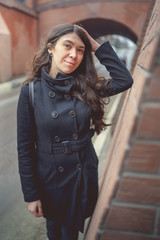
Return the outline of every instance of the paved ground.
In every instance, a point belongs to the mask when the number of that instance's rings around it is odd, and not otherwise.
[[[16,139],[16,111],[19,88],[14,88],[16,89],[9,90],[4,93],[0,92],[0,137],[1,135],[0,142],[0,216],[0,240],[46,240],[45,220],[42,218],[39,219],[35,218],[28,212],[26,203],[24,203],[20,185],[17,162]],[[103,147],[103,143],[106,142],[106,138],[108,138],[108,143],[110,138],[110,134],[106,132],[96,138],[94,138],[94,142],[96,150],[100,159],[100,169],[102,168],[104,159],[106,158],[106,153],[108,150],[108,146]],[[79,240],[83,240],[83,235],[80,233]]]

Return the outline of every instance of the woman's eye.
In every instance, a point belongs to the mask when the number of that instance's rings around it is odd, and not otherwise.
[[[67,48],[71,46],[69,44],[65,44],[65,48],[66,46]]]
[[[84,51],[82,49],[78,49],[78,52],[83,53]]]

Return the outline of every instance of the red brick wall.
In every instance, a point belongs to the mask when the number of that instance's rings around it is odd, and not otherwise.
[[[73,5],[73,1],[55,1],[58,7],[56,7],[48,5],[54,2],[50,0],[38,0],[40,1],[25,0],[23,4],[15,0],[0,1],[0,11],[7,26],[11,34],[11,49],[12,67],[11,71],[13,76],[24,74],[26,67],[27,63],[31,60],[33,55],[37,48],[37,41],[39,42],[41,38],[45,36],[49,29],[58,24],[68,22],[74,22],[92,18],[102,18],[111,19],[121,23],[125,25],[129,28],[139,37],[141,33],[150,5],[150,1],[142,2],[136,2],[128,1],[130,2],[118,1],[93,1],[92,3],[89,1],[85,1],[82,3],[78,2]],[[34,7],[42,7],[39,13],[39,8],[35,8],[38,11],[37,16],[34,10]],[[45,9],[46,3],[49,8],[43,10],[43,6]],[[37,25],[39,26],[37,31]]]
[[[26,64],[30,61],[33,55],[37,48],[37,18],[33,15],[32,11],[30,16],[28,13],[24,13],[20,3],[15,3],[19,4],[21,8],[19,10],[17,5],[15,9],[14,6],[9,6],[0,5],[0,11],[5,22],[11,34],[11,45],[12,53],[11,51],[12,61],[12,76],[14,76],[24,74],[26,68]],[[10,1],[6,2],[9,3]]]
[[[106,1],[84,1],[80,4],[74,5],[73,1],[71,1],[71,5],[69,5],[69,1],[56,1],[58,6],[56,8],[51,5],[49,0],[40,0],[36,2],[39,10],[41,6],[41,10],[39,14],[39,38],[44,37],[48,31],[48,30],[58,24],[65,23],[73,23],[88,19],[99,18],[106,19],[110,19],[118,22],[125,25],[127,27],[132,30],[132,32],[139,37],[141,33],[150,5],[151,1],[146,2],[140,1],[110,1],[112,0]],[[65,5],[66,2],[66,7]]]
[[[32,0],[25,0],[25,5],[30,8],[33,8],[34,6],[34,1]]]
[[[0,83],[11,79],[12,75],[11,66],[11,38],[10,33],[6,24],[0,12],[0,54],[1,52],[0,59]]]
[[[160,70],[160,0],[156,0],[142,46],[133,75],[134,83],[132,90],[127,92],[115,131],[113,137],[111,145],[106,161],[106,166],[104,166],[104,171],[101,177],[101,187],[98,202],[87,233],[85,239],[86,240],[94,239],[99,240],[156,240],[160,239],[160,213],[159,209],[160,205],[160,126]]]

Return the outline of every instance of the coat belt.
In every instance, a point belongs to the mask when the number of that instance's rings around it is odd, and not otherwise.
[[[37,149],[38,150],[43,152],[52,153],[61,154],[59,153],[70,154],[73,152],[75,152],[79,151],[86,146],[87,142],[87,141],[91,139],[94,133],[94,131],[93,129],[89,129],[91,130],[83,137],[77,140],[61,141],[63,142],[57,143],[52,143],[42,142],[38,142],[36,147]]]

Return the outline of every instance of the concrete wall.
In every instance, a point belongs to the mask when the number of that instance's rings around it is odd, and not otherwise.
[[[134,85],[131,90],[127,92],[122,109],[113,137],[109,153],[108,154],[101,179],[101,185],[99,199],[86,236],[85,240],[95,239],[100,240],[156,240],[160,239],[160,165],[160,126],[159,122],[160,116],[160,97],[159,93],[160,87],[160,7],[160,0],[157,0],[153,10],[133,75],[134,81]]]

